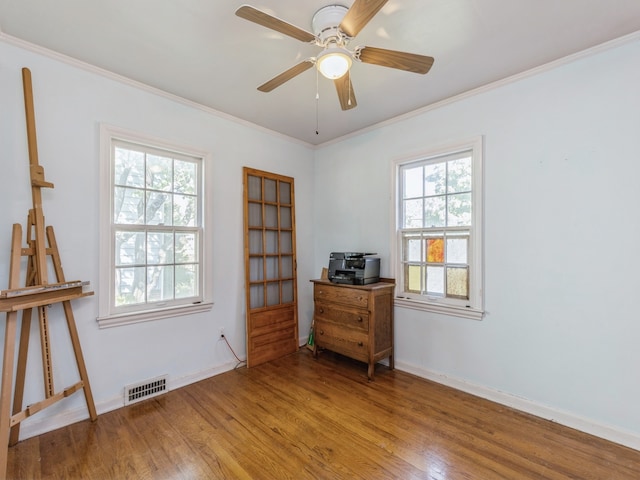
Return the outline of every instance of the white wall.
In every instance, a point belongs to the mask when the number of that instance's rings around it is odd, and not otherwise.
[[[331,250],[377,251],[382,259],[382,274],[390,276],[391,161],[455,141],[483,134],[485,141],[485,316],[482,322],[395,308],[396,366],[507,403],[640,449],[640,382],[636,371],[640,365],[640,324],[635,303],[638,293],[640,217],[639,159],[640,119],[640,41],[638,36],[615,46],[481,92],[327,146],[316,152],[315,183],[315,238],[316,270],[327,263]]]
[[[40,164],[44,167],[47,180],[55,184],[55,189],[43,189],[45,222],[55,228],[66,278],[70,280],[88,280],[97,293],[101,280],[98,262],[99,123],[103,122],[211,153],[214,172],[213,204],[215,224],[213,236],[214,264],[214,306],[210,312],[100,330],[96,322],[98,311],[98,295],[74,301],[74,311],[98,413],[121,406],[123,386],[168,373],[171,388],[232,368],[236,362],[224,342],[218,340],[219,328],[224,326],[226,335],[238,355],[245,357],[242,198],[242,167],[247,166],[295,177],[300,317],[300,333],[303,338],[308,331],[311,315],[309,281],[313,265],[313,149],[300,143],[167,98],[0,40],[0,160],[2,167],[0,184],[0,289],[7,288],[12,223],[24,223],[31,203],[21,70],[27,66],[32,72]],[[60,306],[51,309],[54,380],[57,391],[76,382],[78,377]],[[24,421],[22,425],[22,438],[87,416],[82,394],[77,394]],[[25,393],[25,405],[43,399],[39,341],[34,321]],[[4,320],[0,324],[0,336],[4,338]]]

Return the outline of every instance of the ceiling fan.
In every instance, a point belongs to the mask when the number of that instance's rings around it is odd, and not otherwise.
[[[236,10],[235,14],[240,17],[289,36],[303,42],[317,45],[323,49],[317,56],[306,59],[285,71],[258,87],[258,91],[269,92],[315,65],[320,73],[334,81],[342,110],[348,110],[357,106],[350,76],[345,74],[350,70],[353,60],[426,75],[434,61],[433,57],[366,46],[358,46],[351,50],[347,48],[351,41],[389,0],[355,0],[350,8],[340,5],[328,5],[316,12],[311,22],[314,34],[248,5],[243,5]]]

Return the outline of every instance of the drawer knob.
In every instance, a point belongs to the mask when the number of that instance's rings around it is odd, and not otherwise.
[[[323,329],[322,331],[321,329],[319,333],[321,334],[319,335],[321,335],[325,334],[324,333]]]
[[[361,340],[359,343],[358,341],[358,346],[361,347],[363,346],[363,342]]]
[[[363,319],[360,315],[358,318],[358,322],[362,323],[363,321]]]
[[[324,313],[324,309],[323,308],[319,308],[319,313],[322,313],[320,314]]]

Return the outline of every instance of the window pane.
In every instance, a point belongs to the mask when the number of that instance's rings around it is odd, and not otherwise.
[[[189,265],[177,265],[175,268],[175,298],[187,298],[196,296],[198,291],[198,284],[197,265],[193,264]]]
[[[267,306],[277,305],[280,304],[280,293],[279,282],[272,282],[267,284]]]
[[[250,288],[250,306],[253,310],[253,308],[259,308],[264,306],[264,289],[263,285],[252,285]]]
[[[423,226],[423,199],[418,199],[416,200],[409,200],[403,201],[403,228],[419,228]]]
[[[293,281],[286,281],[282,282],[282,303],[289,303],[293,302]]]
[[[173,299],[174,295],[174,277],[173,279],[174,270],[174,266],[156,266],[147,268],[147,298],[149,302],[153,302],[169,300]]]
[[[115,262],[116,266],[131,265],[136,264],[140,265],[145,263],[145,254],[146,250],[145,239],[146,236],[144,231],[133,232],[127,231],[117,231],[115,234]]]
[[[249,233],[249,248],[251,254],[263,254],[263,240],[262,231],[255,230],[251,230]]]
[[[193,263],[198,261],[198,244],[197,240],[198,236],[196,233],[189,233],[179,232],[175,234],[175,263]]]
[[[249,259],[250,267],[250,281],[253,282],[260,281],[264,280],[264,266],[262,257],[252,257]]]
[[[281,182],[279,183],[280,193],[280,203],[283,204],[291,204],[291,184],[287,182]]]
[[[278,228],[277,207],[273,205],[265,205],[265,226],[269,228]]]
[[[201,201],[201,188],[200,184],[202,159],[197,156],[189,157],[182,153],[175,153],[183,159],[176,159],[172,153],[163,152],[146,145],[129,143],[112,137],[112,200],[113,222],[118,228],[112,230],[113,236],[111,240],[113,247],[112,281],[114,294],[109,307],[133,307],[111,310],[110,313],[141,311],[145,304],[152,302],[163,302],[156,307],[185,304],[192,298],[201,298],[200,240],[202,233],[203,205]],[[258,248],[262,249],[261,232],[258,232]],[[261,212],[258,204],[258,218],[260,223]]]
[[[403,198],[408,198],[423,197],[423,167],[418,167],[414,168],[403,169]]]
[[[147,167],[146,172],[147,180],[146,184],[148,188],[155,190],[168,191],[172,191],[173,187],[173,162],[171,158],[168,158],[149,154],[147,157]]]
[[[419,265],[405,265],[405,289],[410,292],[415,293],[422,293],[422,267]]]
[[[277,202],[276,189],[277,184],[275,180],[269,179],[264,179],[264,190],[265,188],[264,194],[265,198],[263,199],[267,202],[275,203]]]
[[[403,260],[408,261],[414,262],[418,262],[422,261],[423,257],[422,252],[422,237],[419,235],[415,235],[413,236],[406,236],[404,239],[404,247],[403,251],[404,255]]]
[[[264,253],[271,254],[277,254],[278,252],[277,248],[278,248],[277,242],[278,238],[277,232],[273,231],[265,231],[266,247],[266,252]]]
[[[190,162],[178,160],[174,160],[174,191],[178,193],[190,194],[193,195],[197,194],[197,166],[194,162]]]
[[[114,170],[114,184],[119,185],[133,187],[144,187],[144,173],[145,169],[144,162],[144,153],[127,149],[115,147]]]
[[[284,255],[281,258],[281,265],[282,269],[281,274],[281,278],[293,278],[293,257]]]
[[[401,242],[398,253],[399,267],[397,274],[401,291],[414,294],[407,297],[408,301],[420,296],[426,305],[432,302],[448,306],[469,306],[467,300],[477,306],[480,302],[480,289],[470,284],[474,268],[479,268],[479,259],[472,255],[472,245],[481,251],[482,237],[482,224],[476,225],[482,207],[481,203],[476,206],[473,202],[481,198],[480,191],[473,190],[482,188],[481,178],[474,176],[481,170],[481,151],[476,148],[481,142],[474,141],[459,149],[454,149],[449,153],[438,152],[410,162],[400,164],[398,171],[398,216],[396,241]],[[480,231],[477,241],[471,237]]]
[[[195,226],[197,219],[197,197],[190,195],[173,195],[174,201],[173,225],[178,226]]]
[[[427,239],[427,257],[426,261],[429,263],[444,263],[444,237],[437,238]]]
[[[280,232],[280,253],[293,253],[292,244],[292,233],[287,231],[282,231],[284,232]]]
[[[120,187],[114,187],[114,223],[119,224],[144,224],[144,191],[139,189],[126,188]]]
[[[151,225],[172,225],[172,208],[171,195],[165,193],[153,192],[147,192],[146,224]]]
[[[140,304],[146,302],[145,291],[146,280],[145,275],[145,267],[131,267],[127,268],[115,268],[115,306]]]
[[[456,194],[448,196],[448,205],[447,226],[471,226],[471,193],[463,193],[461,194]]]
[[[280,207],[280,221],[281,223],[280,228],[292,228],[292,219],[291,208],[289,207]]]
[[[174,262],[174,254],[173,256],[174,249],[173,240],[174,238],[173,233],[167,233],[156,232],[152,233],[149,233],[147,237],[147,263],[152,265],[169,264]]]
[[[247,190],[249,199],[253,200],[262,201],[262,183],[260,177],[252,176],[248,176],[248,186]]]
[[[447,270],[447,296],[451,297],[468,299],[468,268],[450,267]]]
[[[278,257],[266,257],[265,259],[267,279],[270,280],[277,279],[279,278]]]
[[[444,267],[427,266],[426,269],[427,278],[426,282],[427,288],[426,287],[427,293],[431,295],[444,296]]]
[[[471,191],[472,183],[472,168],[471,157],[468,157],[460,159],[454,160],[448,162],[448,175],[447,182],[448,188],[447,193],[466,192]]]
[[[262,220],[262,205],[257,203],[249,203],[249,227],[260,227],[263,225]]]
[[[445,213],[446,205],[445,196],[425,198],[424,214],[425,220],[424,226],[428,228],[433,227],[441,227],[445,226]]]
[[[468,261],[468,237],[447,237],[446,259],[447,263],[461,263],[466,264]]]
[[[444,162],[427,165],[424,167],[425,171],[424,175],[425,189],[425,196],[441,195],[446,193],[446,168]]]

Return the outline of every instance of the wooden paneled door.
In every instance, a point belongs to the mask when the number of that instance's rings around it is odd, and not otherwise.
[[[298,349],[298,331],[294,191],[294,182],[293,178],[244,167],[244,234],[247,348],[247,366],[251,367],[294,352]]]

